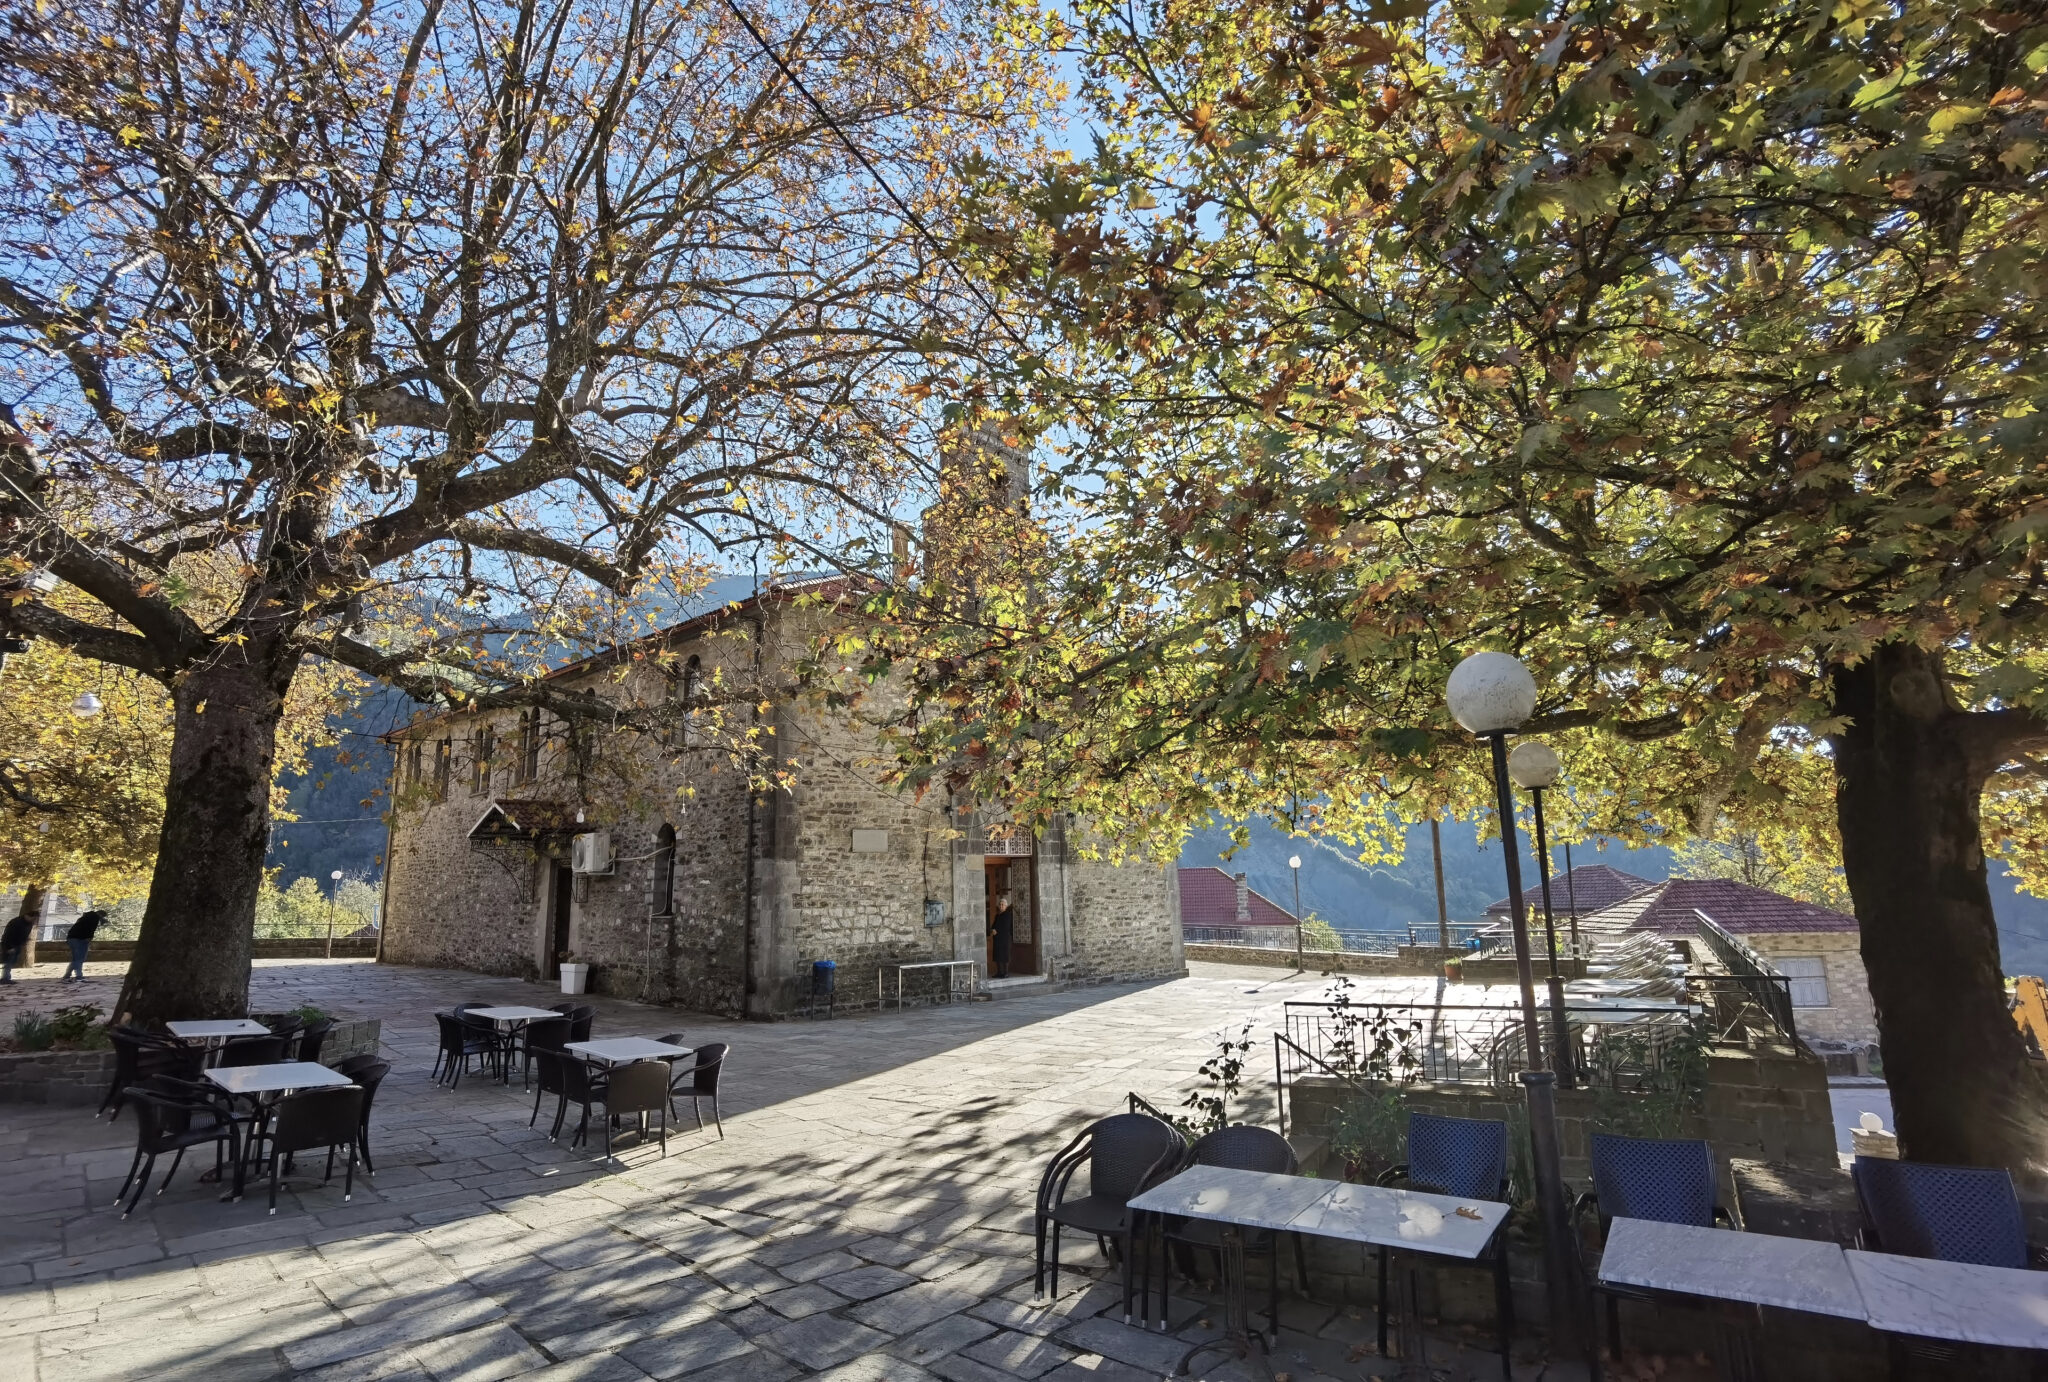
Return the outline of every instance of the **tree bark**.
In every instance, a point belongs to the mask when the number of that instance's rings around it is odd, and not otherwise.
[[[22,899],[19,914],[30,918],[31,924],[22,954],[21,963],[24,968],[33,967],[36,963],[36,948],[42,924],[42,914],[46,899],[46,888],[41,882],[31,882],[26,885]]]
[[[229,1018],[246,1015],[254,917],[268,840],[268,812],[278,726],[297,658],[280,644],[268,647],[253,643],[226,647],[185,675],[174,689],[175,726],[160,848],[133,962],[115,1010],[122,1020],[153,1027],[168,1020]]]
[[[1998,937],[1981,844],[1979,801],[1984,782],[1999,763],[1996,742],[1979,732],[1986,717],[1957,709],[1945,688],[1938,656],[1910,646],[1886,645],[1859,664],[1830,671],[1835,708],[1850,724],[1830,738],[1836,773],[1838,819],[1845,871],[1861,928],[1861,941],[1902,1152],[1914,1161],[2006,1167],[2029,1181],[2048,1175],[2048,1122],[2040,1080],[2031,1068],[2005,1000]]]

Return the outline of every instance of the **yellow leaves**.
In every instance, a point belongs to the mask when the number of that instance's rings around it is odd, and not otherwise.
[[[1941,108],[1928,118],[1928,133],[1937,136],[1942,136],[1963,125],[1976,123],[1985,113],[1985,107],[1966,103],[1955,103]]]
[[[138,143],[146,137],[146,132],[134,125],[124,125],[119,132],[118,136],[123,145],[132,146]]]

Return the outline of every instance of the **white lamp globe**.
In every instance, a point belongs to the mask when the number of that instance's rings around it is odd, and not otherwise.
[[[1448,708],[1460,725],[1474,734],[1487,735],[1513,730],[1526,721],[1535,710],[1537,690],[1533,676],[1516,658],[1502,652],[1485,651],[1472,654],[1459,663],[1450,676],[1447,689]]]
[[[331,880],[338,883],[342,879],[344,875],[342,870],[336,869],[331,872],[330,877]]]
[[[1289,857],[1288,865],[1291,869],[1298,870],[1301,866],[1301,860],[1299,855]]]
[[[96,694],[89,690],[81,693],[72,703],[70,709],[74,716],[84,719],[93,717],[102,712],[103,704]]]
[[[1524,740],[1509,754],[1507,765],[1510,776],[1515,783],[1525,789],[1544,789],[1553,786],[1561,773],[1561,762],[1557,754],[1545,744],[1536,740]]]

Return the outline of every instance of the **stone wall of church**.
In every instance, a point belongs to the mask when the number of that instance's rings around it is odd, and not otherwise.
[[[550,971],[553,859],[523,856],[513,878],[495,857],[471,849],[469,834],[494,799],[548,800],[611,832],[614,872],[571,880],[570,950],[592,967],[593,990],[710,1012],[772,1017],[799,1011],[807,1000],[813,961],[835,961],[840,1007],[872,1006],[886,966],[928,959],[983,957],[982,859],[960,855],[938,793],[923,800],[886,782],[879,741],[859,710],[825,712],[783,700],[759,720],[761,752],[791,768],[787,787],[752,795],[725,745],[605,743],[603,754],[580,753],[556,731],[527,780],[515,714],[450,715],[416,725],[424,767],[416,780],[401,745],[385,910],[383,960],[536,977]],[[1095,982],[1182,974],[1175,872],[1155,865],[1094,863],[1054,849],[1035,865],[1043,972],[1055,980]],[[773,667],[808,650],[820,612],[785,610],[771,619],[761,661]],[[675,653],[739,677],[753,662],[751,643],[722,636],[675,646]],[[622,677],[596,671],[581,683],[624,700],[671,695],[658,671],[639,665]],[[671,905],[662,910],[660,829],[675,829]],[[441,739],[450,743],[447,786],[437,794],[432,764]],[[472,760],[482,725],[492,729],[493,754],[480,775]],[[728,731],[756,723],[751,704],[728,711]],[[946,981],[927,971],[907,985],[928,995]],[[567,838],[552,846],[566,860]],[[755,944],[746,944],[751,909]]]

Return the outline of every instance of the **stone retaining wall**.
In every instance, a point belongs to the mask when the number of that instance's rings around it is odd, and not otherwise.
[[[319,959],[327,956],[327,941],[323,938],[258,938],[253,943],[253,957],[257,959]],[[89,962],[125,962],[133,959],[137,942],[133,940],[95,940],[89,953]],[[374,959],[377,949],[377,938],[337,938],[333,941],[332,958]],[[68,962],[68,951],[61,941],[42,942],[36,963],[62,965]]]
[[[1441,972],[1441,965],[1403,961],[1393,956],[1322,950],[1306,950],[1303,955],[1303,966],[1310,973],[1343,973],[1388,976],[1437,974]],[[1189,944],[1184,947],[1185,960],[1285,968],[1293,971],[1296,963],[1296,953],[1290,949],[1204,944]]]
[[[1733,1203],[1734,1191],[1728,1168],[1731,1159],[1760,1160],[1795,1167],[1832,1168],[1839,1164],[1825,1066],[1808,1052],[1785,1046],[1761,1045],[1754,1047],[1716,1046],[1709,1054],[1706,1093],[1699,1111],[1680,1115],[1663,1136],[1704,1138],[1711,1145],[1721,1174],[1723,1203]],[[1467,1118],[1503,1119],[1521,1127],[1525,1102],[1520,1087],[1419,1083],[1399,1085],[1370,1084],[1371,1089],[1397,1094],[1406,1109]],[[1613,1096],[1582,1089],[1558,1089],[1556,1097],[1564,1177],[1578,1188],[1590,1188],[1590,1138],[1593,1131],[1623,1131],[1609,1124]],[[1291,1082],[1287,1123],[1290,1130],[1324,1131],[1337,1109],[1358,1096],[1345,1080],[1315,1075]]]

